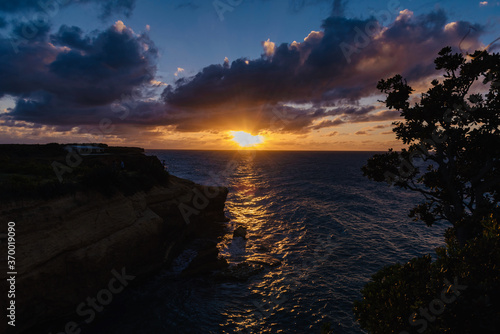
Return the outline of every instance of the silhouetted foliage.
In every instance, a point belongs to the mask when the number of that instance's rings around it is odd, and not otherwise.
[[[500,329],[500,259],[500,227],[497,221],[490,217],[482,222],[483,228],[482,235],[474,237],[463,248],[459,245],[453,233],[448,233],[446,247],[436,249],[437,260],[432,262],[429,255],[413,259],[407,263],[388,266],[376,273],[362,291],[363,300],[354,302],[354,314],[363,328],[374,334],[401,333],[498,333]]]
[[[452,223],[461,242],[481,233],[479,221],[492,212],[498,218],[499,210],[497,204],[500,200],[500,55],[486,52],[476,52],[471,61],[467,61],[461,54],[452,54],[450,47],[441,50],[438,57],[435,61],[436,69],[444,71],[444,81],[433,80],[431,88],[411,107],[410,98],[413,90],[400,75],[379,82],[377,88],[387,95],[386,106],[400,111],[404,121],[394,122],[396,137],[409,147],[399,152],[391,150],[384,154],[377,154],[362,168],[363,174],[376,181],[385,181],[399,187],[419,192],[425,197],[425,202],[418,205],[410,212],[410,216],[425,222],[429,226],[439,220],[446,220]]]
[[[407,263],[388,266],[376,273],[362,291],[363,299],[354,303],[354,313],[361,326],[371,333],[500,333],[500,207],[500,55],[477,51],[469,62],[460,54],[451,54],[451,47],[443,48],[435,61],[436,69],[445,71],[443,83],[433,79],[431,88],[420,97],[420,101],[410,106],[412,89],[400,75],[379,82],[377,87],[388,96],[385,102],[388,108],[399,110],[404,120],[394,123],[396,136],[408,147],[399,153],[391,149],[387,153],[374,155],[362,169],[364,175],[375,181],[384,182],[423,194],[425,201],[411,210],[410,216],[431,226],[437,220],[445,220],[453,225],[445,234],[446,247],[436,249],[437,259],[434,263],[429,255],[412,259]]]

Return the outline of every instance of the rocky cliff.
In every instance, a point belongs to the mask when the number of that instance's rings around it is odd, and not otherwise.
[[[166,184],[137,192],[131,195],[125,195],[121,192],[105,195],[98,191],[86,190],[50,199],[26,199],[0,204],[1,232],[5,234],[4,228],[10,220],[15,222],[16,244],[16,327],[7,326],[4,316],[0,326],[0,332],[21,333],[42,323],[58,320],[64,325],[59,332],[79,333],[79,324],[92,321],[92,308],[98,311],[97,307],[90,306],[93,299],[96,306],[106,305],[115,294],[132,281],[138,282],[168,264],[182,248],[188,237],[203,234],[218,228],[225,219],[223,211],[228,189],[220,187],[205,187],[186,180],[170,176]],[[0,277],[3,282],[7,280],[6,258],[2,255]],[[1,309],[6,310],[6,298],[1,297]],[[2,238],[2,247],[5,251],[5,242]]]

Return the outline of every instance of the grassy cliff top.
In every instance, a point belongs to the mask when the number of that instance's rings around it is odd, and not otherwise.
[[[129,195],[142,190],[147,190],[156,185],[166,185],[168,181],[168,174],[159,160],[154,156],[145,156],[143,148],[127,147],[110,147],[104,144],[55,144],[33,145],[10,144],[0,145],[0,199],[5,201],[26,198],[50,198],[64,195],[80,191],[96,190],[107,195],[111,195],[117,192]]]

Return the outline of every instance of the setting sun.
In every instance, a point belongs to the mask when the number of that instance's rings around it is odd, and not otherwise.
[[[230,131],[231,135],[233,135],[233,139],[232,140],[236,142],[239,146],[244,147],[251,147],[255,146],[264,142],[264,138],[262,136],[258,135],[255,136],[243,131]]]

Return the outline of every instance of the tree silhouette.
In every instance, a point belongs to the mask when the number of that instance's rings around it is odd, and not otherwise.
[[[396,137],[408,146],[399,153],[390,149],[387,153],[374,155],[362,169],[364,175],[375,181],[385,181],[396,186],[423,194],[425,201],[410,211],[410,217],[423,221],[430,226],[436,221],[445,220],[452,224],[457,238],[462,245],[468,240],[481,233],[481,220],[492,213],[495,218],[499,217],[500,185],[500,54],[476,51],[467,61],[461,54],[452,54],[451,47],[445,47],[439,52],[439,56],[435,61],[436,69],[444,72],[444,81],[433,80],[431,88],[420,96],[420,101],[410,105],[413,90],[400,75],[379,82],[377,88],[388,96],[385,101],[387,108],[399,110],[404,120],[394,123]]]
[[[431,88],[418,99],[411,95],[413,90],[400,75],[379,82],[377,87],[388,96],[385,101],[388,108],[401,111],[402,121],[394,123],[396,136],[408,147],[400,152],[390,150],[386,153],[373,156],[361,170],[372,180],[382,181],[423,194],[425,200],[409,212],[411,216],[430,225],[439,220],[447,220],[454,226],[445,233],[446,246],[436,249],[436,261],[428,255],[412,259],[407,263],[388,266],[377,272],[361,291],[363,298],[354,302],[353,311],[362,328],[372,333],[500,333],[500,170],[500,55],[476,51],[468,61],[460,54],[452,54],[450,47],[441,50],[435,62],[437,70],[442,70],[444,78],[442,82],[433,79]]]

